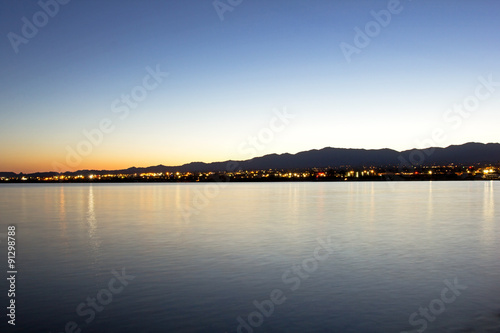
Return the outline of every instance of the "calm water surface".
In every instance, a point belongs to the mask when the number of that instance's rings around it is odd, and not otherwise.
[[[16,328],[10,327],[4,313],[0,332],[64,332],[68,322],[79,326],[73,330],[70,323],[68,332],[237,332],[399,332],[423,329],[427,332],[500,332],[500,182],[284,183],[230,184],[221,189],[209,184],[96,184],[0,185],[0,226],[1,268],[6,276],[6,225],[17,226],[17,246]],[[7,281],[1,278],[2,308],[7,306]]]

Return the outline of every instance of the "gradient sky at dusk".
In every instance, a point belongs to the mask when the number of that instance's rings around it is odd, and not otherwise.
[[[0,29],[2,37],[0,56],[0,171],[30,172],[54,170],[54,162],[68,166],[68,170],[126,168],[132,166],[177,165],[193,161],[241,160],[270,153],[295,152],[326,147],[407,149],[432,145],[432,132],[440,127],[446,138],[434,142],[437,147],[468,142],[499,142],[498,127],[500,123],[500,83],[466,117],[446,110],[472,99],[482,78],[500,82],[500,3],[496,1],[434,0],[401,1],[399,14],[393,14],[390,23],[371,39],[370,43],[347,61],[340,47],[342,42],[354,45],[355,31],[374,19],[369,12],[387,9],[388,1],[339,1],[311,0],[243,1],[220,18],[211,1],[72,1],[66,4],[25,44],[20,44],[16,53],[8,36],[10,32],[22,36],[23,16],[30,21],[41,8],[36,1],[5,1],[0,4]],[[112,110],[113,102],[143,83],[148,67],[170,73],[124,118]],[[69,166],[67,162],[67,148],[74,149],[85,139],[82,131],[97,128],[106,117],[112,121],[113,131],[103,134],[102,143],[91,145],[91,153]],[[268,127],[277,110],[285,110],[295,116],[272,140],[250,154],[245,142]]]

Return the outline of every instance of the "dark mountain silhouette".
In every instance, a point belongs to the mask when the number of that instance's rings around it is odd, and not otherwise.
[[[467,143],[460,145],[454,145],[444,148],[413,149],[400,152],[389,149],[374,149],[370,150],[364,149],[326,148],[301,152],[294,154],[272,154],[241,161],[229,161],[208,163],[194,162],[178,166],[166,166],[162,165],[146,167],[133,167],[122,170],[81,170],[74,172],[68,172],[64,174],[121,174],[175,172],[208,172],[246,170],[288,169],[335,168],[346,166],[352,167],[371,166],[405,166],[457,164],[470,165],[477,163],[487,164],[500,163],[500,143]],[[54,175],[54,172],[31,174],[37,176]],[[0,173],[4,177],[13,177],[15,173]]]
[[[17,174],[13,172],[0,172],[0,177],[13,177],[17,176]]]
[[[203,172],[212,171],[251,170],[282,169],[299,169],[337,167],[348,166],[355,167],[368,166],[429,165],[454,163],[459,164],[494,163],[500,163],[500,144],[496,143],[485,144],[479,143],[468,143],[461,145],[451,146],[444,148],[413,149],[401,152],[389,149],[368,150],[364,149],[326,148],[301,152],[294,154],[272,154],[243,161],[230,161],[209,163],[195,162],[176,167],[157,166],[143,169],[139,172],[146,172],[179,171],[183,172],[192,171],[199,171]]]

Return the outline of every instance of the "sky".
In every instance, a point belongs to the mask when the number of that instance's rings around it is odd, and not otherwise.
[[[272,153],[290,153],[327,147],[401,150],[475,142],[499,142],[500,104],[500,2],[493,0],[407,0],[403,1],[249,0],[120,1],[42,0],[38,1],[3,1],[0,6],[0,171],[28,172],[45,171],[72,171],[84,169],[121,169],[133,166],[176,165],[197,161],[243,160]]]

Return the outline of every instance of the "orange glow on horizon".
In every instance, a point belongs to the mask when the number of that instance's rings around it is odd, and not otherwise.
[[[131,154],[127,156],[119,156],[113,157],[102,155],[104,156],[90,156],[83,158],[80,163],[75,163],[71,164],[67,162],[65,156],[58,156],[39,153],[31,155],[17,153],[9,156],[9,161],[2,161],[0,168],[0,172],[11,172],[28,174],[39,172],[52,172],[50,171],[74,172],[80,170],[120,170],[135,167],[140,168],[160,165],[171,166],[178,166],[192,162],[197,161],[208,163],[227,160],[231,157],[210,158],[202,159],[193,155],[174,158],[160,158],[157,156],[151,156],[139,154]]]

